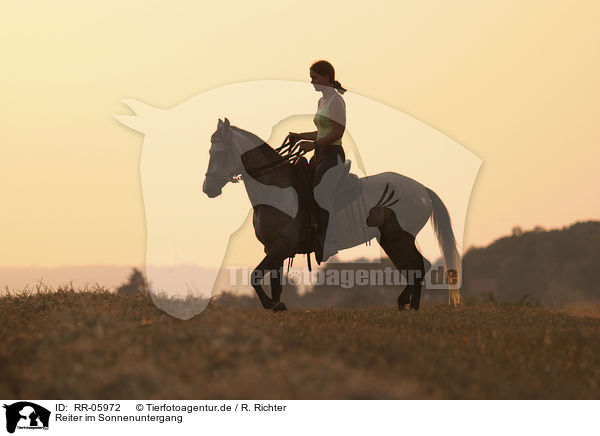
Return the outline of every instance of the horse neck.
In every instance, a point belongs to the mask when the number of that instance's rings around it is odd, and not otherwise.
[[[231,126],[231,132],[233,136],[233,140],[232,142],[235,148],[238,155],[240,156],[247,152],[252,150],[256,148],[265,143],[261,138],[257,136],[250,132],[244,130],[235,126]]]
[[[235,127],[234,133],[236,137],[234,142],[237,148],[236,154],[239,156],[241,167],[243,170],[243,179],[247,180],[249,177],[260,183],[273,186],[286,187],[293,183],[293,167],[288,163],[271,147],[265,142],[255,135]]]

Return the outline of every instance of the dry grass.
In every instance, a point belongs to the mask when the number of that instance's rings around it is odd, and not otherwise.
[[[0,297],[0,334],[4,343],[0,350],[0,397],[16,399],[192,399],[213,398],[298,399],[395,398],[546,399],[600,398],[600,317],[529,305],[471,304],[454,311],[443,305],[424,305],[419,313],[399,313],[393,307],[347,310],[290,311],[285,313],[245,310],[213,303],[200,315],[188,321],[175,320],[157,309],[147,297],[122,297],[100,290],[80,293],[67,290],[51,293],[37,293]]]
[[[583,317],[600,318],[600,303],[592,303],[584,304],[580,303],[578,304],[574,304],[569,306],[556,309],[559,313],[562,313],[574,316]]]

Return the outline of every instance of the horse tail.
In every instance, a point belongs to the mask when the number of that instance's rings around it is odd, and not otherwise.
[[[451,220],[447,209],[442,201],[435,192],[427,188],[425,188],[431,201],[433,211],[431,216],[433,228],[442,253],[447,274],[451,271],[456,271],[456,277],[448,277],[449,283],[449,305],[457,306],[462,300],[460,293],[461,273],[461,260],[457,249],[455,237],[452,228]]]

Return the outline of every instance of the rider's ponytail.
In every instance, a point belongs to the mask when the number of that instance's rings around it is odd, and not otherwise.
[[[342,94],[347,91],[345,88],[343,88],[339,81],[335,80],[334,82],[333,80],[333,85],[336,90],[341,94]]]

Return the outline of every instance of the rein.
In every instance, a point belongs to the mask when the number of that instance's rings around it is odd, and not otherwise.
[[[253,170],[253,177],[257,177],[265,174],[285,164],[294,164],[301,157],[305,155],[308,152],[299,148],[301,147],[297,144],[292,144],[289,134],[284,140],[281,146],[273,150],[284,160],[274,163],[268,163],[263,166]],[[216,179],[228,182],[237,183],[243,180],[242,175],[220,175],[207,172],[206,176]],[[232,148],[228,143],[228,149]]]
[[[275,149],[274,150],[283,160],[273,163],[268,163],[253,170],[252,177],[258,177],[287,164],[295,164],[300,157],[304,156],[308,152],[301,149],[297,142],[293,145],[289,134],[287,135],[282,144],[282,145]],[[208,177],[222,181],[234,183],[239,183],[243,178],[241,174],[235,175],[234,174],[228,175],[216,174],[215,172],[207,171],[205,175]],[[230,151],[233,147],[228,142],[227,147]],[[241,128],[240,130],[245,133]]]
[[[301,149],[298,143],[292,144],[290,137],[290,134],[284,140],[281,146],[273,150],[284,160],[273,164],[267,164],[254,170],[253,171],[253,177],[261,176],[281,166],[289,163],[294,164],[301,157],[305,155],[307,151]]]

